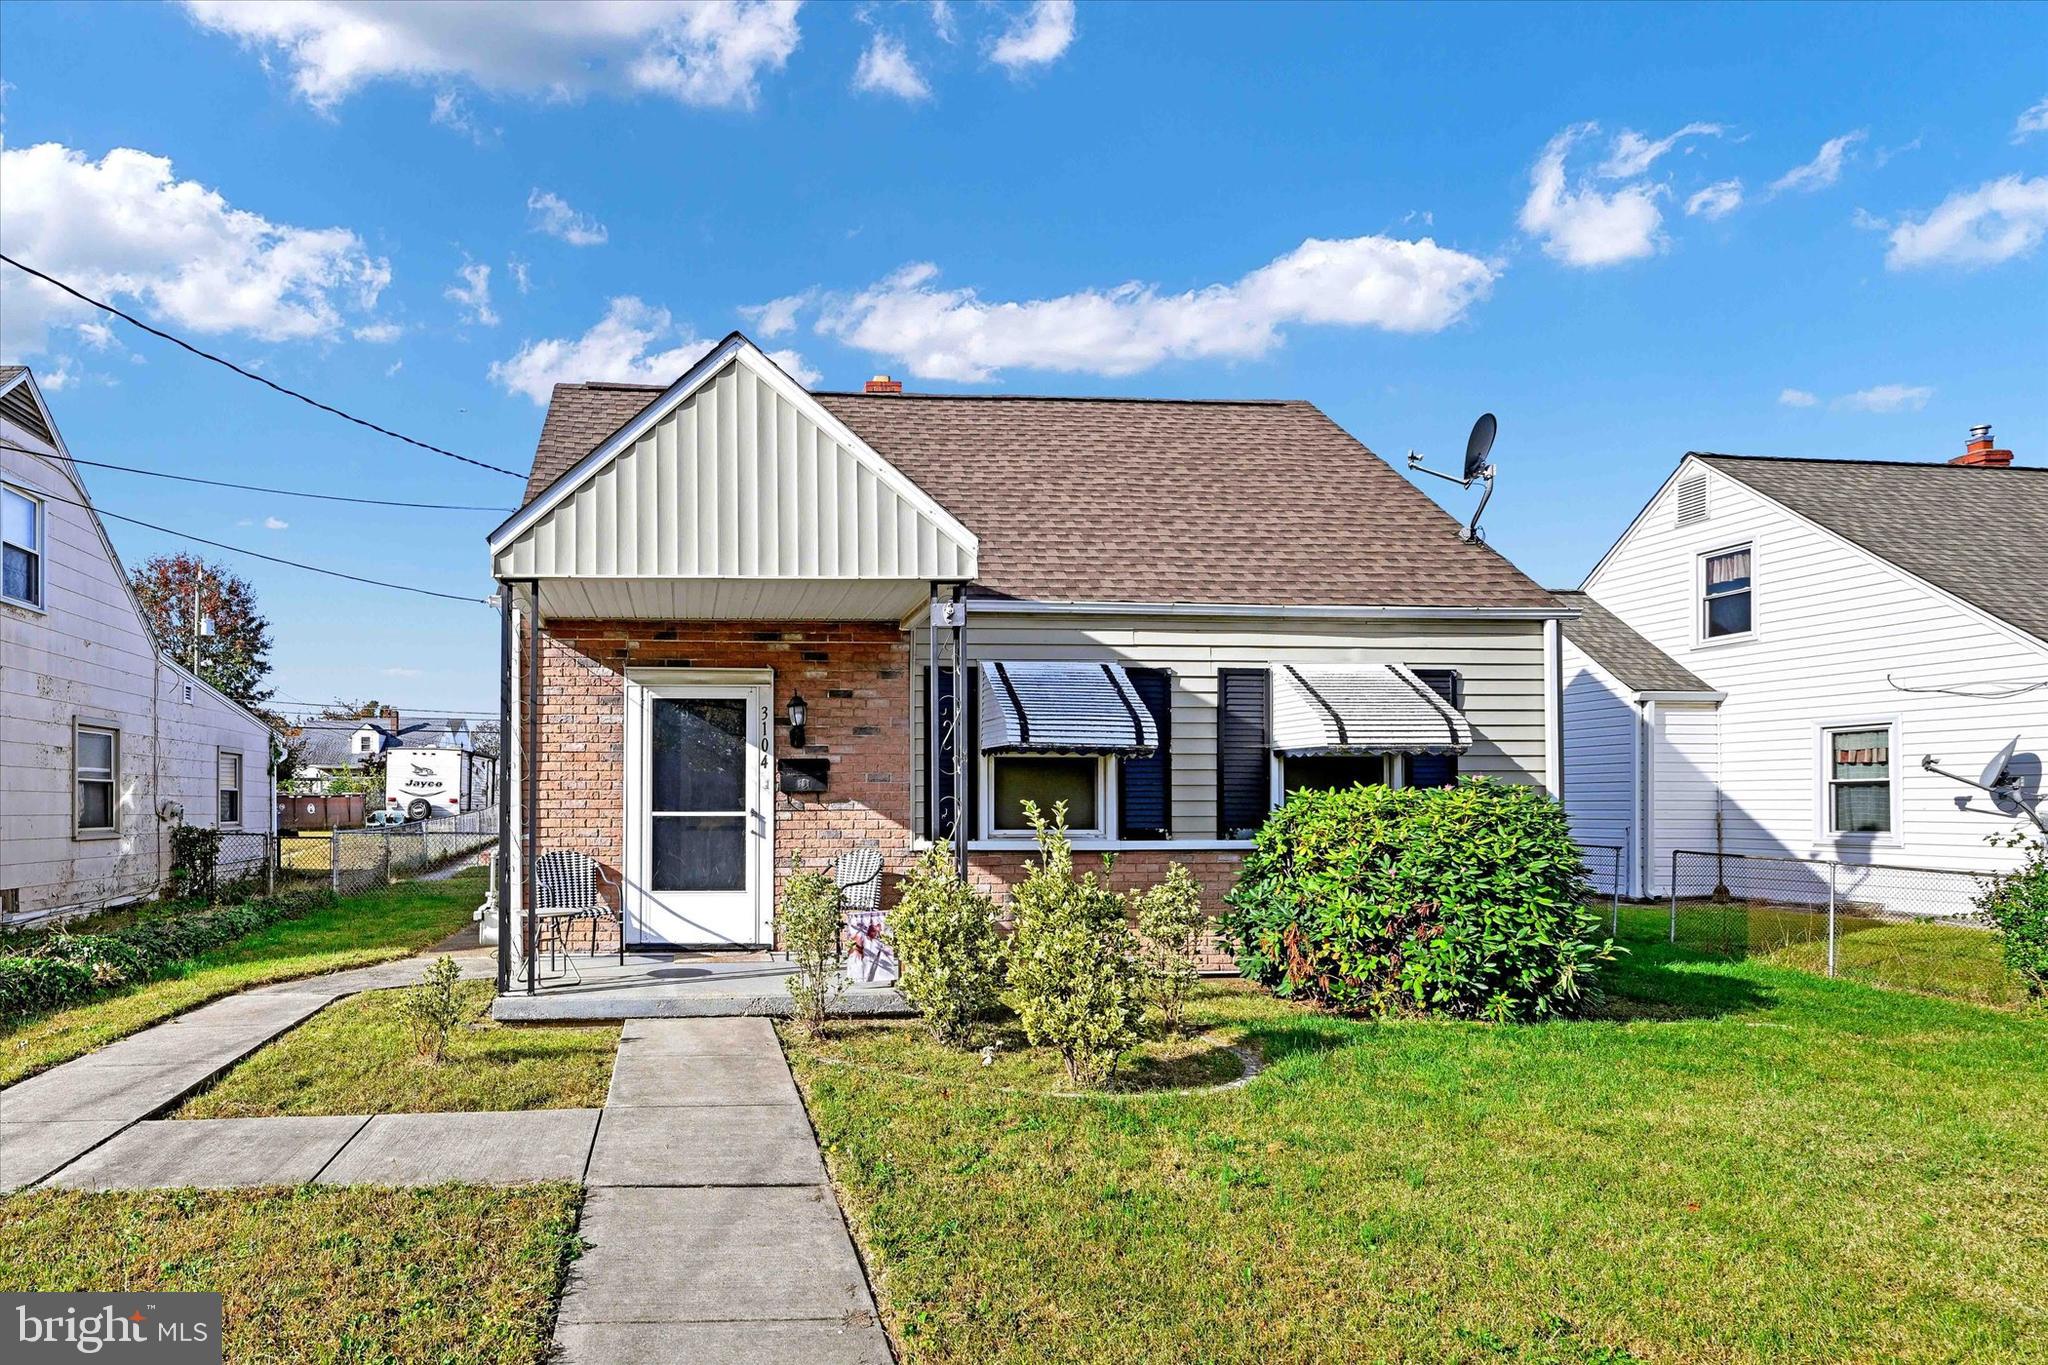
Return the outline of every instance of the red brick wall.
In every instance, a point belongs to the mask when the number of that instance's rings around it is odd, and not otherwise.
[[[587,851],[616,874],[623,859],[624,671],[641,667],[771,668],[775,677],[776,756],[793,757],[785,718],[791,694],[802,691],[808,707],[806,755],[831,760],[828,790],[817,796],[776,795],[777,890],[793,854],[811,865],[828,865],[847,849],[872,838],[884,853],[885,906],[912,856],[908,637],[893,626],[868,623],[565,621],[548,623],[542,635],[537,786],[542,795],[537,846]],[[1220,851],[1177,851],[1163,848],[1119,853],[1111,879],[1117,888],[1142,889],[1163,879],[1170,861],[1184,862],[1201,884],[1210,910],[1220,909],[1242,855]],[[1026,874],[1028,851],[974,854],[970,862],[976,883],[1000,898]],[[1097,854],[1077,859],[1083,870],[1099,865]]]

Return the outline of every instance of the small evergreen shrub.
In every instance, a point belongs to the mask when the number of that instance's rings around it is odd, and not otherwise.
[[[1010,907],[1015,926],[1009,947],[1008,1000],[1033,1045],[1052,1047],[1060,1053],[1071,1082],[1080,1088],[1107,1085],[1124,1053],[1139,1040],[1144,984],[1129,923],[1127,900],[1091,872],[1076,878],[1063,805],[1056,806],[1050,823],[1027,801],[1024,810],[1038,837],[1039,859],[1013,893]]]
[[[1185,866],[1177,862],[1170,865],[1166,880],[1145,891],[1137,900],[1137,926],[1150,1001],[1166,1033],[1179,1032],[1187,997],[1198,977],[1197,961],[1207,917],[1201,902],[1201,889]]]
[[[829,1006],[843,988],[841,941],[843,922],[842,893],[831,875],[821,871],[807,871],[797,859],[786,879],[777,924],[781,944],[796,965],[796,972],[784,980],[793,1003],[795,1020],[814,1035],[823,1030]]]
[[[460,1020],[462,1006],[455,989],[460,977],[459,967],[451,957],[443,955],[427,968],[420,983],[402,990],[399,1013],[421,1058],[430,1064],[438,1064],[444,1057],[449,1037]]]
[[[1596,996],[1597,969],[1614,954],[1599,917],[1589,906],[1581,859],[1560,805],[1533,788],[1478,779],[1447,788],[1395,789],[1379,786],[1293,794],[1260,830],[1217,928],[1243,974],[1281,995],[1351,1012],[1417,1011],[1506,1022],[1568,1015]]]
[[[898,885],[898,900],[885,917],[884,932],[898,959],[898,991],[919,1013],[937,1041],[950,1046],[966,1046],[972,1039],[976,1024],[996,1008],[1004,978],[1004,946],[993,900],[961,879],[947,842],[940,842],[921,855]]]
[[[177,895],[209,900],[215,899],[218,891],[217,871],[221,840],[220,830],[208,827],[179,824],[171,828],[171,881]]]
[[[2022,868],[1997,879],[1978,899],[1977,904],[1999,933],[2005,965],[2017,975],[2032,1001],[2048,1007],[2048,841],[2037,845]]]

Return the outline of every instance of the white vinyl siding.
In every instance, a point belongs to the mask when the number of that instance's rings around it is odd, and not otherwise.
[[[1541,621],[1368,620],[1364,619],[1007,613],[985,606],[970,610],[966,632],[970,665],[987,659],[1108,662],[1167,670],[1171,674],[1172,798],[1174,841],[1214,842],[1217,834],[1217,677],[1220,668],[1401,662],[1418,669],[1450,668],[1462,674],[1464,714],[1473,732],[1473,745],[1459,760],[1459,774],[1541,785],[1544,771],[1543,631]],[[923,681],[929,635],[917,630],[907,690],[913,712],[912,771],[922,774]],[[914,805],[922,829],[923,785],[914,782]]]
[[[1727,851],[1831,857],[1978,870],[2013,866],[2019,854],[1987,844],[1986,835],[2014,829],[2014,821],[1985,813],[1989,802],[1959,783],[1920,769],[1924,755],[1971,774],[2016,735],[2021,754],[2048,755],[2048,690],[1996,695],[2048,675],[2048,645],[1973,610],[1883,560],[1808,523],[1720,471],[1689,462],[1588,580],[1585,589],[1613,613],[1727,697],[1720,707],[1724,835]],[[1873,852],[1871,836],[1833,836],[1822,817],[1823,784],[1818,780],[1819,729],[1873,717],[1894,720],[1892,774],[1897,821],[1892,845]],[[1754,548],[1756,632],[1738,647],[1699,641],[1699,556],[1746,543]],[[1711,481],[1711,518],[1679,527],[1672,509],[1674,493],[1696,469]]]
[[[1566,808],[1576,839],[1585,844],[1624,848],[1624,894],[1641,894],[1638,888],[1640,819],[1637,810],[1636,769],[1640,715],[1628,692],[1567,638],[1562,645]],[[1594,861],[1596,869],[1606,869],[1605,854]]]
[[[1654,704],[1647,735],[1646,792],[1650,810],[1645,878],[1650,896],[1669,895],[1673,851],[1710,851],[1716,849],[1719,780],[1721,769],[1720,715],[1713,705]],[[1684,890],[1699,890],[1687,883]]]

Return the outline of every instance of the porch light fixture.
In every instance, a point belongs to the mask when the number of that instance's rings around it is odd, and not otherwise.
[[[806,747],[805,729],[807,717],[807,705],[801,694],[797,693],[790,698],[787,709],[787,717],[790,730],[790,739],[793,747],[799,749]]]

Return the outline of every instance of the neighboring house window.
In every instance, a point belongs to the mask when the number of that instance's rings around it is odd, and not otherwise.
[[[75,833],[80,836],[113,834],[118,832],[117,778],[119,759],[119,731],[113,727],[79,722],[74,728]]]
[[[42,502],[10,487],[0,487],[0,598],[20,605],[41,608],[43,604],[43,557],[44,531]]]
[[[358,738],[357,743],[357,748],[358,752],[366,753],[370,751],[372,746],[372,740],[370,736],[365,735]]]
[[[1440,754],[1409,754],[1406,759],[1405,784],[1412,787],[1443,787],[1455,785],[1459,769],[1459,756],[1454,753]],[[1459,712],[1464,710],[1463,678],[1457,670],[1419,668],[1414,670],[1416,677]]]
[[[1742,546],[1703,556],[1702,638],[1711,639],[1745,635],[1752,631],[1752,552],[1750,547]]]
[[[1360,755],[1309,755],[1285,757],[1282,761],[1283,796],[1304,790],[1319,791],[1345,790],[1355,785],[1380,785],[1387,782],[1387,758],[1379,754]]]
[[[1100,836],[1106,832],[1101,757],[1081,755],[1015,754],[989,757],[989,805],[986,828],[991,837],[1029,837],[1033,832],[1024,810],[1026,801],[1035,804],[1044,819],[1051,821],[1056,804],[1064,803],[1068,831],[1075,836]]]
[[[217,825],[222,828],[239,827],[242,820],[242,758],[241,754],[222,751],[218,757],[218,788]]]
[[[1888,727],[1827,730],[1826,751],[1829,831],[1839,835],[1888,834],[1892,827],[1891,733]]]

